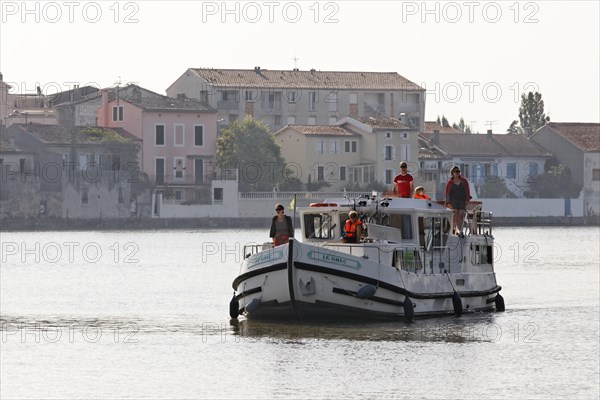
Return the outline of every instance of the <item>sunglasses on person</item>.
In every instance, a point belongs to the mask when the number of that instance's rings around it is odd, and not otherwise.
[[[282,208],[278,208],[277,207],[276,212],[283,211],[285,210]]]
[[[407,168],[407,165],[401,165],[400,168],[405,169]]]

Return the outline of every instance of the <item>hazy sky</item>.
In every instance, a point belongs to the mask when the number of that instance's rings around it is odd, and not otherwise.
[[[226,1],[0,1],[0,70],[15,92],[34,93],[38,84],[46,94],[69,89],[75,83],[105,87],[133,82],[162,94],[188,67],[292,69],[295,65],[302,70],[396,72],[427,89],[426,121],[444,113],[452,124],[462,117],[477,131],[484,132],[492,125],[494,132],[503,133],[513,119],[517,119],[522,91],[537,90],[542,93],[547,113],[555,122],[600,122],[600,42],[599,1],[460,1],[453,2],[417,1],[364,1]]]

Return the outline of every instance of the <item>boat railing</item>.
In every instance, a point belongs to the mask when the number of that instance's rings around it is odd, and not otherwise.
[[[258,244],[248,244],[244,245],[242,253],[243,259],[245,259],[251,256],[259,253],[263,251],[268,249],[273,248],[273,244],[270,242],[264,242],[266,243]]]
[[[468,206],[465,215],[465,220],[468,232],[467,233],[471,235],[481,235],[486,234],[492,236],[492,212],[487,211],[483,211],[481,203],[477,202],[472,208]]]
[[[407,243],[401,244],[393,244],[382,247],[381,244],[371,243],[352,244],[344,243],[321,243],[317,248],[330,255],[335,251],[360,257],[369,258],[376,254],[378,264],[390,266],[402,270],[418,274],[430,274],[443,273],[450,270],[451,252],[451,247],[447,245],[441,246],[430,246],[427,250],[425,247]],[[246,259],[261,252],[275,248],[271,242],[267,242],[260,244],[255,243],[244,245],[242,256]]]
[[[438,272],[434,267],[438,267],[440,274],[450,270],[450,246],[432,246],[429,251],[425,251],[425,247],[408,244],[399,244],[389,247],[383,248],[379,245],[375,244],[363,244],[323,243],[320,247],[329,249],[331,251],[343,249],[342,251],[347,254],[364,257],[369,255],[365,249],[374,249],[377,253],[377,262],[381,265],[382,261],[389,262],[389,266],[395,267],[409,272],[427,274],[434,274]],[[383,257],[382,254],[391,254],[391,257]]]

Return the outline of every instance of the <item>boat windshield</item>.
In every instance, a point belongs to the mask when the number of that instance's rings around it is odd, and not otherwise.
[[[330,214],[321,212],[323,213],[308,213],[304,214],[304,234],[306,239],[332,239],[334,234],[334,228],[337,226],[333,223],[333,219]]]

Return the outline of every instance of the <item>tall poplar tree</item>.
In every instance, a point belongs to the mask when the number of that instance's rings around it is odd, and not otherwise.
[[[544,102],[541,93],[537,92],[529,92],[527,95],[523,94],[521,98],[521,105],[519,109],[519,114],[520,126],[524,134],[528,137],[532,135],[536,130],[546,124],[551,119],[544,114]],[[514,131],[514,126],[510,125],[513,127],[513,133]]]

